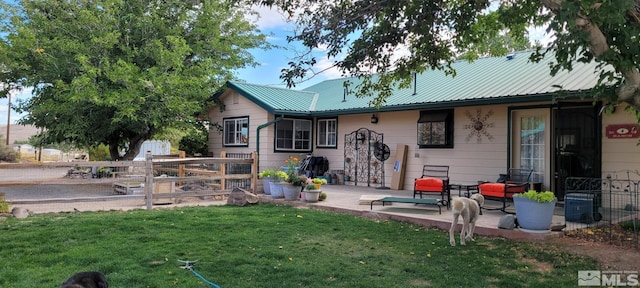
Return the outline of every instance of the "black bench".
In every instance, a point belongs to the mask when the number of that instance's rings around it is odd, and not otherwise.
[[[420,198],[415,198],[393,197],[383,197],[385,198],[371,201],[371,211],[373,208],[373,204],[376,202],[382,202],[382,207],[386,203],[390,203],[394,202],[399,203],[405,203],[422,204],[433,205],[437,206],[439,210],[439,214],[441,214],[441,207],[448,207],[448,201],[440,199]]]

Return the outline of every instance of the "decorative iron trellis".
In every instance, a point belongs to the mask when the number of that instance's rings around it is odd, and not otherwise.
[[[383,162],[374,157],[374,148],[377,143],[383,143],[383,134],[371,130],[366,128],[362,128],[345,135],[344,148],[344,160],[345,181],[353,181],[354,185],[357,185],[366,183],[367,185],[383,183],[382,177],[384,177],[383,168]]]

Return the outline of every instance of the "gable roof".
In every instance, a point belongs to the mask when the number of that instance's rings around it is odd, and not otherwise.
[[[478,59],[472,63],[465,61],[456,61],[451,65],[456,72],[455,77],[445,75],[443,71],[430,70],[417,75],[415,88],[395,89],[384,105],[379,110],[368,104],[373,98],[356,98],[353,92],[345,95],[344,82],[349,80],[351,88],[362,82],[357,78],[346,78],[327,80],[301,90],[297,90],[235,82],[230,82],[229,88],[238,92],[271,113],[325,116],[331,115],[360,113],[376,111],[394,111],[412,109],[439,108],[504,103],[517,103],[539,101],[551,101],[556,92],[562,90],[556,86],[561,86],[563,90],[575,92],[587,90],[597,85],[596,63],[573,63],[573,71],[560,71],[553,78],[550,74],[549,64],[554,61],[553,55],[548,55],[538,63],[530,63],[528,57],[532,52],[519,52],[510,57],[490,57]]]

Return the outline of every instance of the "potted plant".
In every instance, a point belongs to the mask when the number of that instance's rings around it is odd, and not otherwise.
[[[263,180],[263,184],[264,190],[265,195],[271,195],[270,188],[270,183],[273,179],[274,175],[276,174],[277,170],[273,169],[266,169],[264,170],[258,174],[258,177]]]
[[[294,174],[289,174],[287,180],[287,184],[283,185],[283,191],[285,200],[299,200],[300,198],[303,187],[307,184],[307,180],[306,176],[293,173]]]
[[[317,190],[321,190],[321,185],[326,184],[327,184],[327,180],[324,178],[316,177],[311,180],[312,184],[316,185],[317,189]]]
[[[307,184],[305,188],[305,201],[314,203],[319,201],[319,197],[322,192],[316,185],[317,184],[310,183],[312,184]]]
[[[288,179],[288,175],[284,171],[278,170],[273,174],[271,181],[269,182],[270,188],[270,190],[272,198],[282,198],[284,197],[283,190],[282,186],[283,187],[282,183]]]
[[[540,232],[545,232],[549,230],[551,225],[554,210],[557,199],[553,192],[548,191],[542,192],[538,192],[534,190],[530,190],[526,192],[514,194],[513,198],[516,214],[516,218],[521,229],[525,231]]]
[[[286,181],[288,184],[283,185],[283,191],[285,200],[300,200],[300,194],[303,188],[303,186],[307,184],[307,180],[306,176],[302,176],[298,174],[300,162],[297,158],[293,157],[289,157],[286,161],[286,171],[287,177]]]

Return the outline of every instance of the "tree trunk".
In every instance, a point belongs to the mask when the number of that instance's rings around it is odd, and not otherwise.
[[[617,71],[621,72],[625,80],[623,84],[616,91],[618,101],[629,103],[636,111],[640,111],[640,72],[637,67],[624,68],[622,67],[616,67],[614,63],[610,63]],[[597,25],[585,14],[578,12],[578,16],[576,20],[576,27],[588,33],[589,37],[589,45],[590,51],[596,59],[602,57],[610,48],[605,36]],[[542,0],[543,5],[555,13],[561,9],[561,5],[566,0]],[[630,20],[640,24],[640,0],[636,0],[636,10],[627,11]]]
[[[235,187],[230,194],[227,200],[227,204],[230,205],[241,206],[245,206],[249,204],[253,204],[258,203],[259,200],[258,196],[250,192],[240,188],[236,187]]]

